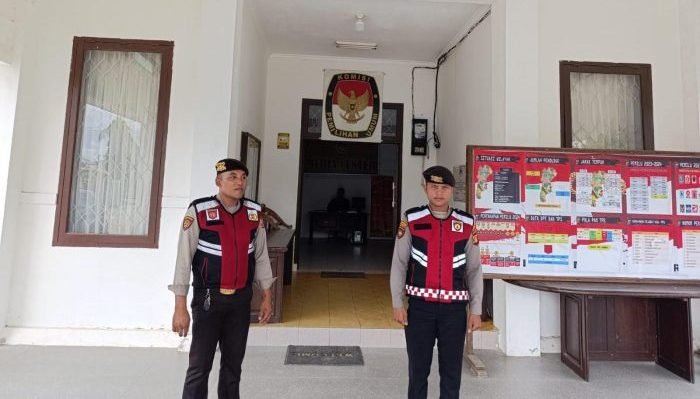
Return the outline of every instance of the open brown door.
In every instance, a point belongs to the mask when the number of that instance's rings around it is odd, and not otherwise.
[[[395,220],[395,189],[396,185],[393,176],[371,176],[371,195],[370,218],[370,237],[377,238],[390,238],[395,236],[394,230],[397,224]]]
[[[692,347],[692,336],[691,307],[689,298],[681,299],[656,299],[657,309],[657,364],[665,368],[694,384],[694,363]]]
[[[578,375],[585,380],[589,381],[589,363],[587,345],[588,345],[587,305],[585,295],[565,294],[560,294],[561,320],[561,360]]]

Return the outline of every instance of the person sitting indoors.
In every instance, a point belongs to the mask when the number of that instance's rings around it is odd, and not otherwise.
[[[331,199],[327,206],[327,211],[331,213],[347,212],[350,208],[350,203],[349,199],[345,197],[345,191],[343,187],[339,187],[336,192],[336,196]]]

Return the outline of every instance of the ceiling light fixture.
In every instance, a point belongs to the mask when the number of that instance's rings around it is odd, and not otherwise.
[[[360,32],[364,31],[365,26],[364,22],[365,16],[363,13],[357,13],[355,19],[354,28],[355,26],[355,31]]]
[[[337,48],[355,49],[366,50],[376,50],[378,46],[377,43],[369,42],[342,41],[336,40],[335,44]]]

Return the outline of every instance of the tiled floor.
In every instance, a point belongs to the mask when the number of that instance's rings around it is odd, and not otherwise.
[[[399,329],[403,328],[393,321],[391,299],[388,274],[366,274],[366,278],[321,278],[320,272],[294,272],[292,285],[284,287],[283,322],[278,324],[272,324],[268,326],[314,328],[324,328]],[[482,328],[486,331],[494,330],[492,322],[486,322]]]
[[[277,325],[285,327],[379,328],[384,329],[402,328],[392,320],[392,308],[388,274],[367,274],[365,278],[322,278],[319,272],[298,272],[294,274],[292,285],[284,287],[283,322]]]
[[[301,243],[299,271],[294,273],[292,284],[284,287],[282,322],[263,326],[253,326],[249,336],[249,346],[269,346],[294,344],[355,345],[396,348],[405,347],[405,340],[402,326],[393,321],[389,277],[391,257],[393,250],[393,240],[371,240],[364,246],[354,246],[342,241],[331,239],[315,239],[312,245],[305,241]],[[474,335],[474,348],[497,348],[497,332],[491,323],[486,322],[480,333]],[[321,271],[336,271],[365,272],[365,278],[321,278]]]
[[[330,238],[315,238],[311,245],[308,239],[302,239],[299,248],[299,271],[363,271],[369,273],[386,273],[390,272],[394,240],[368,240],[365,245],[350,245],[347,241]]]
[[[0,399],[67,399],[180,398],[189,354],[171,349],[11,346],[0,346]],[[463,368],[460,398],[517,399],[537,399],[562,398],[573,399],[606,398],[626,399],[669,398],[687,399],[700,397],[700,384],[690,384],[651,362],[592,362],[590,383],[583,381],[561,363],[558,355],[547,355],[537,358],[522,358],[506,357],[497,351],[480,351],[479,355],[486,365],[489,377],[475,378]],[[285,347],[248,347],[243,366],[241,397],[251,399],[333,398],[344,399],[397,399],[406,397],[407,379],[407,363],[405,349],[362,348],[365,366],[284,366]],[[435,353],[428,389],[428,398],[438,398],[437,352]],[[209,380],[209,398],[215,398],[218,380],[219,358],[217,354]],[[695,378],[700,381],[700,362],[695,361]]]

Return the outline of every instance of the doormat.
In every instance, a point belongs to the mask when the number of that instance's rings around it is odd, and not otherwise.
[[[363,272],[321,272],[321,278],[366,278],[366,274]]]
[[[311,365],[334,366],[364,365],[363,355],[359,346],[306,346],[288,345],[284,365]]]

